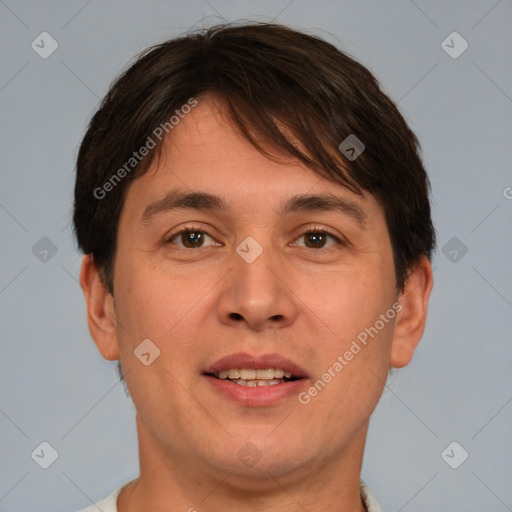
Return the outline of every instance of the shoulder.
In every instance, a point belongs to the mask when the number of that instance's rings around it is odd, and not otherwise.
[[[117,512],[117,499],[121,491],[127,484],[123,484],[114,490],[110,495],[96,503],[85,508],[79,512],[99,512],[97,511],[106,512]]]

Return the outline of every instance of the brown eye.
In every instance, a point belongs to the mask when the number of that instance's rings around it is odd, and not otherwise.
[[[327,240],[328,235],[324,233],[311,232],[304,235],[305,239],[305,245],[310,248],[323,248]]]
[[[186,231],[181,233],[181,241],[184,247],[190,248],[194,248],[201,247],[204,242],[204,233],[197,231]]]
[[[331,247],[343,245],[343,243],[334,235],[324,230],[316,228],[303,233],[292,245],[311,249],[327,249]]]
[[[186,228],[174,234],[166,243],[170,245],[174,245],[180,248],[195,249],[209,246],[218,245],[213,238],[203,231],[196,229]]]

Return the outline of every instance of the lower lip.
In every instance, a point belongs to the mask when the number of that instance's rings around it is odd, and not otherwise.
[[[300,390],[305,384],[306,379],[300,379],[273,385],[249,387],[233,383],[229,381],[205,375],[205,377],[218,392],[229,398],[238,402],[243,405],[251,407],[267,407],[277,405],[292,396],[298,396]]]

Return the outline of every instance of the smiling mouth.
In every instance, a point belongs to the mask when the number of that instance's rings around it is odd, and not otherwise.
[[[207,376],[242,386],[250,387],[269,386],[287,383],[301,378],[294,376],[291,372],[278,368],[257,369],[241,368],[224,369],[214,373],[206,373]]]

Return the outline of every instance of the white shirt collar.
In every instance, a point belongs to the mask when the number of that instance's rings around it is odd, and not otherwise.
[[[382,510],[376,499],[374,495],[370,489],[365,482],[361,478],[360,483],[360,490],[362,499],[367,509],[367,512],[382,512]]]
[[[116,489],[106,498],[95,504],[82,510],[81,512],[98,512],[99,509],[103,512],[117,512],[117,499],[121,491],[129,483],[124,484]],[[383,512],[371,490],[363,480],[360,480],[360,490],[362,499],[367,509],[367,512]]]

